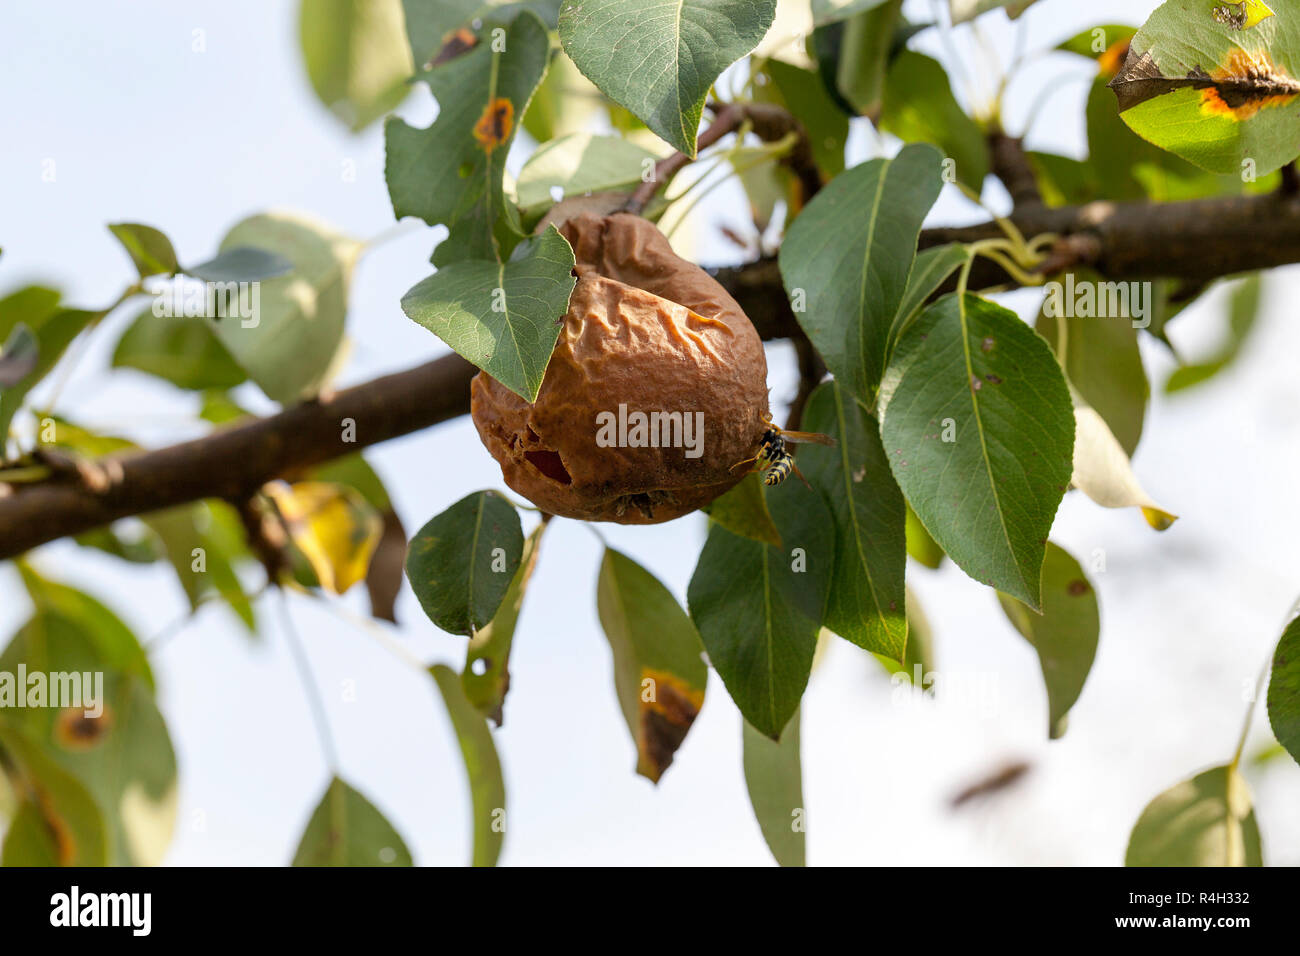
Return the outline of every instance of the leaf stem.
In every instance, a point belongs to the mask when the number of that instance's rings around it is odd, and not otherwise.
[[[339,761],[331,731],[323,698],[313,676],[309,660],[291,616],[287,594],[281,589],[279,604],[281,610],[282,624],[312,715],[326,763],[331,771],[336,774],[339,768]]]

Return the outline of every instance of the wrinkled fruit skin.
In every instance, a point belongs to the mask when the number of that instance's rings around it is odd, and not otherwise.
[[[500,465],[507,485],[548,513],[584,520],[645,524],[672,520],[704,506],[739,482],[750,468],[731,468],[754,454],[768,415],[765,356],[759,335],[735,301],[703,269],[676,256],[665,237],[648,220],[627,213],[601,217],[584,212],[560,227],[574,249],[578,279],[560,336],[535,403],[531,405],[481,371],[471,383],[472,417],[484,444]],[[618,415],[621,404],[628,412],[703,412],[702,455],[691,458],[683,447],[602,447],[597,444],[597,416],[604,411]]]

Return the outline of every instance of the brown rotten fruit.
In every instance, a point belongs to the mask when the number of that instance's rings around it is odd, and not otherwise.
[[[472,418],[487,449],[501,466],[506,484],[547,512],[571,518],[641,524],[668,521],[698,509],[738,483],[747,469],[732,467],[754,454],[768,415],[765,357],[760,337],[736,302],[703,270],[673,253],[666,238],[648,221],[631,213],[600,216],[584,212],[559,227],[575,250],[577,281],[561,333],[536,401],[531,405],[482,371],[472,380]],[[662,413],[655,428],[637,429],[638,414]],[[665,437],[676,447],[657,447]]]

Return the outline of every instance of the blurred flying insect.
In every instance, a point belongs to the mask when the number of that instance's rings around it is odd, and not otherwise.
[[[784,430],[773,423],[770,418],[764,418],[768,426],[760,439],[757,455],[733,465],[732,470],[750,463],[757,463],[757,471],[764,473],[763,481],[766,486],[775,486],[784,481],[792,471],[807,485],[809,484],[797,467],[793,457],[786,447],[786,443],[815,443],[833,447],[837,444],[835,439],[825,434]]]

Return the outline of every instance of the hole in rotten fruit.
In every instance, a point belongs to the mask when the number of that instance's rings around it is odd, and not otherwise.
[[[545,476],[566,485],[571,484],[572,480],[563,463],[558,453],[548,450],[536,450],[525,453],[525,458]]]

